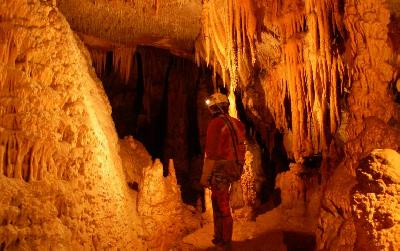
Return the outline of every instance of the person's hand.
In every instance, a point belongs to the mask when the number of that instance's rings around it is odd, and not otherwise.
[[[211,160],[206,158],[205,157],[203,166],[202,175],[200,180],[200,184],[204,187],[210,187],[210,178],[212,174],[214,168],[215,162],[215,160]]]

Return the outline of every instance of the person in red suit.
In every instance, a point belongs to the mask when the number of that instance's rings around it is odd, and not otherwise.
[[[244,163],[245,145],[244,146],[245,137],[245,126],[237,119],[228,115],[229,107],[229,102],[228,97],[220,93],[215,93],[208,98],[206,102],[211,113],[212,117],[208,125],[207,131],[204,162],[202,176],[200,182],[204,187],[211,187],[211,197],[213,210],[214,230],[214,238],[212,241],[215,245],[230,246],[232,238],[233,222],[229,200],[229,189],[232,182],[228,171],[239,162]]]

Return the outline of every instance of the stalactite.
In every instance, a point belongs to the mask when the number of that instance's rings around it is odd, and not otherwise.
[[[234,88],[233,85],[230,85],[230,90],[228,98],[229,100],[230,105],[229,106],[229,115],[233,117],[238,118],[237,110],[236,105],[236,99],[233,88]]]
[[[153,2],[152,6],[154,9],[156,13],[158,13],[159,7],[159,1],[157,0],[153,0]]]
[[[336,132],[340,118],[339,101],[341,87],[337,84],[342,82],[345,70],[339,54],[332,51],[333,31],[342,29],[336,27],[337,23],[338,7],[330,0],[318,1],[308,0],[303,3],[298,2],[287,6],[283,4],[277,9],[281,12],[275,13],[278,19],[279,30],[284,43],[281,63],[273,69],[267,78],[265,89],[268,97],[267,102],[276,121],[277,127],[292,131],[293,135],[292,147],[294,158],[298,159],[303,156],[308,156],[328,149],[330,136]],[[287,98],[289,99],[290,109],[284,101]],[[280,97],[277,101],[276,97]]]
[[[118,73],[122,81],[126,83],[128,82],[131,74],[131,70],[133,62],[133,59],[136,48],[134,47],[119,47],[112,50],[113,54],[113,63],[112,67],[114,72]],[[103,77],[106,67],[107,51],[101,49],[93,48],[88,48],[92,58],[93,65],[99,78]]]
[[[30,94],[26,89],[27,85],[31,88],[35,86],[35,82],[20,71],[1,64],[0,65],[0,101],[0,174],[10,178],[21,179],[21,180],[30,181],[43,179],[46,175],[50,174],[49,170],[43,170],[48,166],[55,148],[49,147],[51,141],[49,138],[46,144],[41,140],[30,137],[22,130],[22,121],[26,119],[26,115],[32,115],[31,110],[25,106],[24,100],[29,98]],[[13,61],[9,64],[13,65]]]
[[[93,65],[96,71],[97,76],[100,78],[103,76],[105,70],[106,64],[107,51],[105,51],[89,47],[89,51],[91,55],[93,63]]]
[[[224,1],[214,0],[204,3],[202,19],[203,27],[202,35],[198,39],[196,43],[196,60],[198,63],[200,58],[204,59],[207,64],[213,63],[214,70],[220,69],[224,83],[228,83],[233,86],[234,91],[238,84],[247,85],[251,78],[252,69],[256,59],[255,44],[256,20],[254,11],[253,0],[242,1],[236,0],[228,0]]]
[[[54,149],[52,149],[41,141],[32,141],[22,133],[8,132],[4,131],[0,133],[0,166],[1,174],[10,178],[21,179],[27,181],[42,180],[47,174],[51,175],[50,163],[53,161],[51,160]]]
[[[136,48],[132,47],[121,47],[113,50],[113,69],[118,72],[122,80],[126,83],[128,82],[130,77],[133,60],[133,56],[135,52]]]
[[[13,66],[17,57],[18,53],[18,48],[20,44],[20,41],[18,41],[18,36],[15,36],[11,30],[11,27],[6,26],[0,30],[0,62]]]

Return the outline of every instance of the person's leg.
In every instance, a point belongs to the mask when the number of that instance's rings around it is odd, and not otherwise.
[[[221,189],[215,190],[213,194],[215,199],[215,206],[213,202],[213,209],[214,207],[218,210],[218,221],[221,226],[221,234],[222,240],[226,243],[230,243],[232,239],[233,221],[231,214],[230,206],[229,201],[229,186],[223,186],[219,188]]]
[[[214,239],[211,241],[215,244],[216,244],[222,241],[222,217],[221,213],[219,209],[218,202],[218,192],[216,188],[213,188],[211,189],[212,193],[211,198],[212,202],[213,214],[214,234]]]
[[[231,214],[230,201],[229,190],[229,186],[223,186],[225,187],[221,190],[220,207],[221,212],[222,216],[222,224],[223,232],[222,237],[225,243],[230,243],[232,239],[233,227],[233,219]]]

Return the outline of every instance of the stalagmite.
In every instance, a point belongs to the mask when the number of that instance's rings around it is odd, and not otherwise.
[[[176,179],[173,160],[169,160],[169,167],[168,165],[169,175],[166,177],[163,176],[163,165],[157,158],[154,163],[143,170],[143,182],[140,188],[138,198],[138,214],[143,217],[144,224],[144,231],[143,236],[148,242],[150,247],[154,248],[162,246],[167,246],[182,235],[185,232],[197,227],[200,222],[192,216],[195,209],[190,207],[185,206],[182,202],[180,195],[180,190]]]
[[[130,135],[125,137],[124,139],[119,140],[120,149],[119,151],[122,161],[122,163],[126,177],[127,182],[134,185],[138,188],[142,186],[143,176],[143,169],[151,164],[151,157],[146,150],[142,143],[141,143],[136,140]]]
[[[305,192],[306,190],[304,182],[301,177],[302,172],[304,172],[304,167],[300,164],[291,164],[289,167],[289,171],[279,174],[276,180],[276,187],[280,189],[281,193],[281,197],[282,201],[280,206],[290,210],[297,210],[296,214],[301,215],[305,213],[305,196],[306,198]]]

